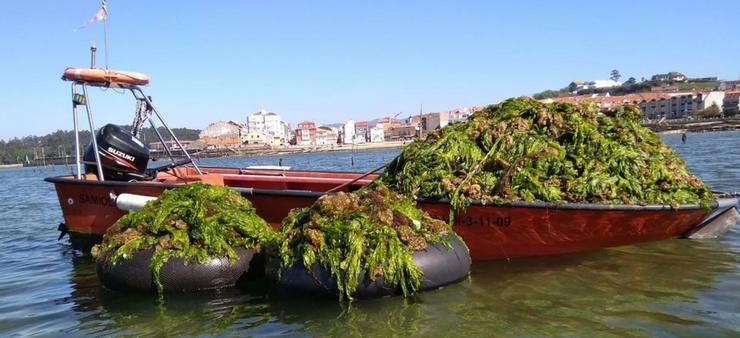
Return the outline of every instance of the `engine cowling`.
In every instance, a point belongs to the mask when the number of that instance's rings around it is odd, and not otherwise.
[[[147,179],[146,171],[149,159],[149,148],[136,138],[122,130],[120,127],[112,124],[108,124],[100,128],[96,136],[99,156],[102,164],[104,179],[109,180],[121,181],[140,180]],[[86,172],[97,174],[96,161],[92,141],[86,148],[84,156],[85,168]]]

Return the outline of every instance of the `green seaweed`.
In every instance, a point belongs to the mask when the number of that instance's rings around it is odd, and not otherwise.
[[[294,210],[282,221],[281,230],[284,240],[279,249],[281,271],[291,267],[300,260],[307,269],[316,263],[328,269],[337,282],[340,299],[351,299],[356,290],[362,270],[373,280],[382,276],[385,282],[400,289],[405,296],[414,293],[420,283],[421,272],[413,262],[413,252],[425,249],[429,243],[446,243],[442,236],[453,233],[445,222],[434,219],[416,207],[410,198],[392,192],[380,183],[351,193],[340,192],[336,194],[323,196],[310,207]]]
[[[559,203],[646,204],[661,204],[676,207],[680,204],[699,204],[707,208],[712,195],[707,187],[686,169],[684,162],[651,131],[641,125],[642,113],[636,105],[626,105],[602,112],[593,104],[574,105],[563,103],[544,103],[528,98],[513,98],[477,111],[466,122],[449,125],[431,134],[424,141],[416,141],[409,145],[390,164],[379,180],[395,191],[424,198],[449,199],[454,211],[464,210],[473,199],[487,203],[505,204],[514,201],[537,201]]]
[[[153,280],[159,293],[163,292],[159,277],[159,269],[172,257],[178,257],[189,263],[203,263],[214,257],[228,257],[232,262],[239,258],[234,248],[241,246],[260,251],[263,245],[272,245],[278,242],[279,233],[258,216],[250,202],[234,190],[224,187],[195,183],[164,191],[158,199],[148,202],[143,209],[126,214],[105,232],[102,243],[95,246],[92,251],[94,257],[107,260],[114,265],[124,260],[128,260],[138,251],[153,248],[154,252],[150,264]]]

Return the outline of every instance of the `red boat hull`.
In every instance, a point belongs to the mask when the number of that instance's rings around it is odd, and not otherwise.
[[[593,250],[601,248],[667,239],[681,236],[698,224],[707,216],[707,212],[701,209],[687,210],[653,210],[652,211],[563,209],[540,207],[485,206],[476,205],[468,208],[465,213],[456,215],[454,229],[464,240],[474,260],[492,260],[528,256],[546,255]],[[421,207],[436,218],[448,219],[449,205],[436,203],[419,203]]]
[[[557,254],[667,239],[685,234],[707,217],[709,211],[696,207],[673,210],[667,207],[564,205],[521,203],[521,205],[496,206],[488,205],[472,205],[455,217],[454,230],[464,239],[474,260],[490,260],[529,256]],[[153,196],[158,196],[163,190],[177,185],[166,182],[102,182],[94,180],[76,180],[72,177],[55,177],[46,180],[55,184],[65,222],[74,246],[83,249],[99,239],[108,227],[125,213],[117,208],[110,196],[125,193]],[[309,206],[325,191],[338,184],[331,179],[348,181],[360,174],[304,172],[299,177],[260,175],[256,177],[241,177],[224,169],[223,184],[239,189],[254,205],[259,215],[277,227],[291,209]],[[437,201],[420,201],[419,206],[436,218],[447,219],[449,215],[449,204]],[[366,179],[349,186],[344,190],[355,190],[370,181]]]

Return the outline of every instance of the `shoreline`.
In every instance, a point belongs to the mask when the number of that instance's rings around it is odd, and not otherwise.
[[[284,155],[307,153],[340,152],[353,152],[380,149],[402,148],[413,141],[390,141],[388,142],[367,143],[361,144],[336,146],[332,147],[315,147],[289,146],[277,148],[251,147],[252,148],[232,149],[228,148],[216,149],[206,151],[194,152],[190,154],[194,159],[211,158],[217,158],[241,156],[261,156]],[[7,169],[25,167],[37,167],[51,165],[74,165],[74,158],[70,156],[65,157],[50,157],[43,159],[35,159],[27,163],[4,164],[0,165],[0,169]],[[151,160],[167,160],[170,158],[163,152],[154,152],[149,155]],[[181,151],[173,151],[174,157],[181,159],[185,157]]]
[[[380,149],[401,148],[413,142],[412,139],[407,141],[394,141],[348,145],[341,145],[325,147],[286,146],[277,148],[267,147],[247,147],[240,149],[223,148],[191,153],[191,157],[195,159],[208,158],[216,158],[242,156],[262,156],[285,155],[305,153],[338,152],[351,152]],[[645,125],[649,128],[660,135],[666,135],[688,133],[740,132],[740,119],[725,119],[710,121],[677,121],[673,123],[661,125]],[[45,159],[38,159],[32,160],[28,163],[0,164],[0,170],[24,167],[34,167],[48,165],[74,165],[74,157],[68,156],[66,157],[49,157]],[[169,159],[163,152],[152,152],[151,159],[156,160]],[[186,157],[179,151],[173,151],[174,158],[181,158]]]
[[[341,152],[352,152],[379,149],[401,148],[411,143],[413,141],[391,141],[389,142],[368,143],[349,145],[326,146],[320,147],[288,146],[277,148],[246,148],[238,149],[226,148],[200,151],[191,153],[191,157],[196,158],[210,158],[240,156],[260,156],[283,155],[303,153]],[[152,158],[161,159],[169,158],[160,152],[152,155]],[[174,157],[184,157],[181,152],[173,152]]]
[[[724,131],[740,131],[740,119],[728,119],[706,120],[681,120],[673,121],[669,120],[662,124],[646,124],[645,126],[655,132],[661,134],[677,134],[686,132],[693,133],[721,132]]]

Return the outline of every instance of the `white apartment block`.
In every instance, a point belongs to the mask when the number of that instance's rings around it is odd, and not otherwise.
[[[384,142],[385,140],[385,135],[383,126],[381,125],[370,128],[370,142],[374,143],[379,142]]]
[[[355,121],[353,120],[349,120],[342,126],[343,136],[342,142],[345,144],[354,144],[355,142]]]
[[[260,132],[285,141],[289,138],[285,131],[285,124],[282,120],[280,115],[265,110],[261,110],[247,117],[247,124],[249,132]]]
[[[713,91],[709,92],[699,92],[673,93],[667,94],[668,98],[658,100],[642,102],[638,103],[647,118],[654,119],[664,117],[669,119],[678,118],[684,118],[702,110],[707,109],[714,105],[721,110],[723,107],[723,101],[726,93],[720,91]]]

